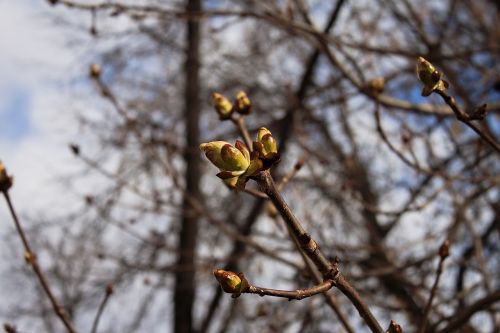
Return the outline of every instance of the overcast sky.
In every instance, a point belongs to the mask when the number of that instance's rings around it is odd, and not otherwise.
[[[48,183],[56,177],[74,161],[67,148],[67,143],[77,135],[77,125],[74,120],[74,106],[71,102],[67,83],[75,77],[75,66],[85,45],[80,46],[80,50],[74,45],[68,46],[74,31],[62,28],[55,23],[57,13],[43,0],[0,0],[0,158],[15,177],[15,185],[12,191],[12,195],[21,215],[33,213],[52,197],[46,193]],[[6,233],[6,225],[10,228],[12,223],[8,217],[4,202],[0,206],[0,234]]]

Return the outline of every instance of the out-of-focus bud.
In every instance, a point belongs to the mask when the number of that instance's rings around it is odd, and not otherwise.
[[[422,96],[428,96],[435,90],[445,91],[448,87],[448,83],[441,79],[441,73],[435,69],[435,67],[428,61],[422,57],[418,57],[416,68],[417,75],[420,80],[424,85],[422,92]]]
[[[69,144],[69,147],[72,153],[76,156],[78,156],[80,153],[80,149],[78,145],[73,143]]]
[[[4,327],[5,332],[10,333],[17,333],[17,332],[16,328],[12,325],[7,323],[4,323],[3,327]]]
[[[0,160],[0,192],[6,192],[12,187],[13,183],[13,177],[8,175],[7,172],[7,171],[3,163]]]
[[[368,82],[367,87],[370,93],[377,95],[382,93],[384,90],[385,83],[385,79],[383,77],[379,77],[374,79],[373,79]]]
[[[390,324],[386,332],[387,333],[403,333],[402,327],[393,320],[391,320]]]
[[[24,258],[26,263],[28,264],[32,264],[35,260],[35,255],[28,251],[25,251],[24,254]]]
[[[251,111],[251,104],[250,100],[247,95],[244,91],[240,91],[236,96],[235,106],[235,110],[239,113],[245,115],[249,114]]]
[[[233,106],[232,104],[226,97],[221,94],[214,92],[212,95],[214,106],[221,120],[225,120],[230,118],[232,114],[233,110]]]
[[[52,5],[56,5],[59,1],[60,0],[47,0],[48,3]]]
[[[213,273],[223,290],[227,293],[236,294],[238,297],[240,293],[244,292],[248,289],[249,285],[247,280],[241,273],[239,274],[230,271],[226,271],[222,269],[217,269],[213,271]]]
[[[100,77],[101,73],[101,68],[98,64],[94,63],[90,65],[89,69],[89,73],[90,77],[94,79],[98,79]]]
[[[109,283],[106,287],[105,291],[107,295],[109,295],[113,294],[114,290],[114,288],[113,284]]]
[[[450,244],[449,240],[445,240],[442,245],[441,245],[439,250],[439,254],[442,259],[444,259],[449,256],[449,250]]]
[[[475,108],[470,114],[470,117],[473,119],[478,120],[482,120],[486,117],[487,111],[487,104],[484,104],[480,106]]]

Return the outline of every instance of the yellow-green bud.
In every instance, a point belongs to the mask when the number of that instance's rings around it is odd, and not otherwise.
[[[239,150],[230,144],[227,144],[222,147],[221,152],[221,157],[224,162],[224,166],[223,170],[232,171],[246,171],[251,161]]]
[[[204,152],[206,157],[217,167],[222,170],[224,169],[224,162],[222,159],[221,155],[221,151],[224,145],[229,144],[230,143],[223,141],[214,141],[207,143],[203,143],[200,145],[200,149]]]
[[[267,128],[263,127],[262,127],[258,130],[257,137],[257,142],[261,142],[264,136],[267,135],[272,135],[272,134]]]
[[[257,146],[261,149],[260,153],[264,156],[265,156],[271,153],[277,153],[277,144],[271,133],[267,128],[263,127],[261,127],[258,132],[257,137],[257,142],[261,144]]]
[[[233,106],[231,102],[224,96],[221,94],[214,92],[212,95],[214,106],[216,110],[219,115],[221,120],[225,120],[230,118],[233,111]]]
[[[242,292],[242,279],[235,273],[230,271],[226,271],[221,269],[213,270],[213,273],[223,290],[227,293],[238,293]]]
[[[251,110],[251,104],[250,100],[247,95],[244,91],[240,91],[236,96],[235,108],[238,113],[243,114],[249,114]]]
[[[216,175],[223,180],[225,184],[231,188],[237,187],[245,184],[245,178],[243,177],[250,165],[250,152],[244,143],[238,140],[234,146],[224,141],[215,141],[201,144],[200,149],[205,152],[206,157],[217,167],[222,171]]]
[[[448,87],[448,82],[441,80],[441,76],[440,72],[436,70],[434,66],[428,61],[422,57],[418,57],[416,68],[417,75],[420,80],[424,85],[422,92],[422,96],[429,96],[434,90],[438,90],[443,91]]]

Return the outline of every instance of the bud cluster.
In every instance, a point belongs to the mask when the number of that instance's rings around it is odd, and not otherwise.
[[[253,144],[253,152],[251,153],[246,145],[242,141],[237,140],[234,146],[227,142],[223,141],[214,141],[200,144],[200,149],[204,152],[206,156],[220,171],[217,176],[223,180],[225,184],[232,188],[244,188],[248,178],[260,171],[266,170],[279,161],[279,156],[277,148],[277,144],[270,131],[263,127],[259,129],[256,140]]]
[[[214,106],[221,120],[225,120],[230,119],[233,113],[236,112],[245,115],[249,114],[251,111],[251,104],[250,100],[244,91],[240,91],[236,96],[236,99],[234,103],[231,103],[230,100],[223,95],[216,92],[215,91],[212,95]]]
[[[428,61],[422,57],[418,57],[416,68],[417,75],[420,80],[424,85],[422,92],[422,96],[429,96],[434,90],[445,91],[448,87],[448,83],[441,79],[441,73]]]

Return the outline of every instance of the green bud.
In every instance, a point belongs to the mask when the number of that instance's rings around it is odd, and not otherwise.
[[[222,159],[221,155],[221,151],[224,146],[229,144],[228,142],[222,141],[214,141],[207,143],[203,143],[200,145],[200,149],[204,152],[206,157],[217,167],[222,170],[225,170],[225,163]]]
[[[224,291],[227,293],[240,293],[243,291],[241,290],[242,284],[242,279],[235,273],[230,271],[226,271],[221,269],[218,269],[213,271],[215,277]]]
[[[222,147],[221,152],[221,157],[225,164],[224,165],[223,170],[232,171],[246,171],[250,163],[249,158],[246,158],[244,154],[240,150],[229,144],[227,144]]]
[[[422,96],[429,96],[433,91],[438,90],[443,91],[448,88],[448,83],[441,79],[441,73],[435,69],[435,67],[428,61],[422,57],[418,57],[416,68],[417,75],[420,80],[424,85],[422,92]]]
[[[230,118],[233,111],[233,107],[231,102],[224,96],[221,94],[214,92],[212,95],[214,106],[221,120],[225,120]]]
[[[223,180],[225,184],[231,188],[240,187],[245,184],[246,178],[243,177],[250,165],[250,153],[245,144],[237,139],[235,146],[232,145],[224,141],[215,141],[201,144],[200,149],[205,152],[206,157],[217,167],[222,171],[216,175]]]
[[[257,136],[257,140],[254,144],[254,149],[258,151],[262,158],[269,159],[275,159],[278,152],[276,140],[273,137],[271,132],[265,127],[261,127],[258,132]]]
[[[244,156],[249,162],[250,160],[250,153],[247,147],[242,141],[236,139],[235,146]]]
[[[251,109],[251,104],[250,100],[247,95],[244,91],[240,91],[236,96],[235,108],[238,113],[243,114],[245,115],[250,113]]]
[[[261,127],[258,132],[257,135],[257,142],[261,142],[264,136],[267,135],[272,135],[272,134],[267,128],[263,127]]]
[[[276,142],[272,136],[272,135],[269,134],[264,136],[261,142],[262,142],[264,148],[267,153],[276,153],[277,151],[277,146]]]

